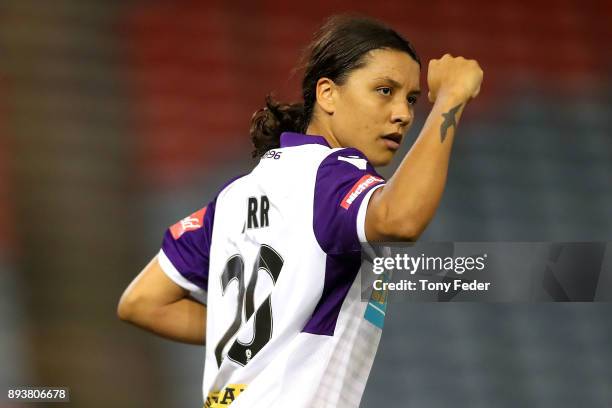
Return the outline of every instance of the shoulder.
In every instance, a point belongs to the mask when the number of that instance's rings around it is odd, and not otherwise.
[[[232,177],[228,180],[224,182],[218,190],[214,197],[213,202],[217,200],[218,197],[226,192],[236,185],[247,176],[251,173],[245,173],[243,174],[237,175]]]
[[[328,176],[339,176],[343,174],[347,174],[352,176],[356,176],[360,174],[364,175],[368,174],[377,178],[377,179],[384,180],[382,176],[377,173],[373,166],[362,152],[355,148],[339,148],[335,149],[330,149],[321,161],[319,165],[317,178]]]
[[[329,254],[343,254],[359,252],[361,247],[360,240],[366,235],[362,233],[365,215],[360,209],[365,208],[373,191],[384,184],[384,178],[377,173],[362,152],[353,148],[333,149],[321,162],[318,169],[314,192],[313,215],[313,227],[317,241],[322,249]],[[359,217],[360,212],[363,216]]]

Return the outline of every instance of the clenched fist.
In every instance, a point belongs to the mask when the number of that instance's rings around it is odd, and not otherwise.
[[[477,96],[480,91],[483,76],[483,72],[477,61],[466,59],[462,57],[454,57],[449,54],[445,54],[441,59],[434,59],[429,62],[427,78],[429,90],[428,97],[433,104],[440,95],[450,95],[462,101],[466,101]]]

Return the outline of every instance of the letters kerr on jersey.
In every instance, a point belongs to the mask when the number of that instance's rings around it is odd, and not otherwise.
[[[366,174],[359,180],[354,184],[350,191],[346,194],[341,203],[341,208],[348,209],[353,202],[357,197],[371,186],[385,181],[383,179],[370,174]]]
[[[170,227],[171,234],[175,240],[179,239],[185,232],[196,230],[203,226],[203,221],[205,213],[206,213],[207,207],[201,209],[186,217]]]

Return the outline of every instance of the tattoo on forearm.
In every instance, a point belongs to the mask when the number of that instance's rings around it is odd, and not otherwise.
[[[440,129],[441,141],[443,143],[446,137],[447,131],[450,127],[456,127],[457,123],[456,122],[456,113],[459,111],[463,104],[459,104],[453,108],[448,111],[447,113],[443,113],[444,120],[442,124]]]

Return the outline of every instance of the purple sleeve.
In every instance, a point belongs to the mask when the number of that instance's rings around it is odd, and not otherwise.
[[[171,266],[164,262],[160,262],[165,272],[177,283],[187,289],[193,289],[183,281],[180,277],[195,285],[200,289],[207,290],[210,250],[216,201],[212,201],[205,207],[178,222],[166,230],[162,244],[162,252],[169,261]],[[176,277],[176,271],[181,276]]]
[[[320,165],[316,177],[314,197],[313,225],[315,236],[321,247],[328,254],[342,254],[361,251],[361,246],[357,230],[357,218],[362,201],[370,190],[385,181],[374,169],[361,152],[356,149],[350,148],[337,151],[326,157]]]
[[[162,246],[158,259],[163,270],[174,282],[186,289],[192,291],[203,290],[207,291],[208,285],[210,252],[217,200],[220,193],[232,183],[245,175],[239,175],[231,179],[223,185],[213,200],[205,207],[186,217],[167,229],[164,235]]]

